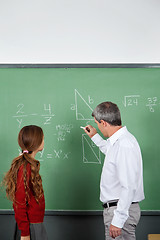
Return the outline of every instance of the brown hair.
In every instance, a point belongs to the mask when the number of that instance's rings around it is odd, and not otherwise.
[[[31,185],[34,196],[37,202],[39,202],[39,200],[43,195],[42,179],[39,173],[40,165],[39,161],[33,158],[31,158],[30,154],[34,151],[38,149],[38,148],[41,144],[44,136],[43,131],[40,127],[34,125],[30,125],[22,128],[19,133],[18,138],[18,143],[22,150],[22,155],[21,155],[12,160],[11,166],[9,170],[6,174],[3,181],[4,184],[6,189],[6,194],[9,199],[14,202],[15,202],[15,194],[16,190],[17,178],[18,171],[21,165],[23,165],[24,187],[25,187],[26,197],[26,202],[29,201],[29,195],[27,189],[29,189],[29,187],[27,183],[27,172],[26,168],[28,163],[30,164],[31,168],[31,172],[30,185]],[[28,153],[25,152],[23,153],[24,150],[28,150]]]

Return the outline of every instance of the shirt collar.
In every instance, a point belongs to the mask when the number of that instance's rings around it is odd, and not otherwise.
[[[120,137],[120,136],[124,134],[127,130],[126,126],[125,126],[121,128],[117,131],[109,138],[108,139],[110,142],[112,146]]]

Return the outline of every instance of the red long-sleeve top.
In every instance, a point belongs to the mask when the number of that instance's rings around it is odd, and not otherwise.
[[[19,230],[21,230],[21,236],[26,236],[30,235],[30,231],[29,226],[30,223],[39,223],[43,222],[45,209],[45,203],[44,194],[42,197],[39,201],[39,203],[37,203],[33,194],[32,187],[30,180],[31,174],[31,168],[30,164],[27,164],[27,184],[29,187],[29,189],[27,189],[29,196],[29,200],[27,205],[26,202],[26,195],[25,191],[24,182],[23,165],[21,165],[18,172],[17,181],[17,186],[15,196],[15,203],[13,203],[13,207],[15,212],[15,218],[18,225]]]

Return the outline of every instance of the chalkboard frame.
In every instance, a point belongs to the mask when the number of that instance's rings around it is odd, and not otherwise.
[[[104,64],[102,64],[96,63],[94,64],[90,63],[72,64],[48,64],[42,63],[44,64],[0,64],[0,68],[160,68],[160,63],[124,63]]]
[[[48,64],[44,63],[40,64],[29,64],[31,63],[24,64],[22,63],[18,64],[10,63],[6,63],[4,64],[0,64],[0,68],[160,68],[160,63],[114,63],[110,64],[102,63],[87,63],[73,64],[68,63],[64,64]],[[52,216],[77,215],[102,215],[102,211],[97,210],[93,211],[94,210],[88,211],[76,211],[66,210],[64,211],[60,210],[54,211],[56,210],[49,210],[45,211],[45,216]],[[158,210],[142,210],[141,213],[142,216],[160,216],[160,211]],[[1,210],[0,208],[0,215],[14,215],[14,214],[13,210]]]

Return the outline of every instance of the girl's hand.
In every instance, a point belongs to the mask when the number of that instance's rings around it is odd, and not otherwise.
[[[21,236],[21,240],[30,240],[30,236]]]

